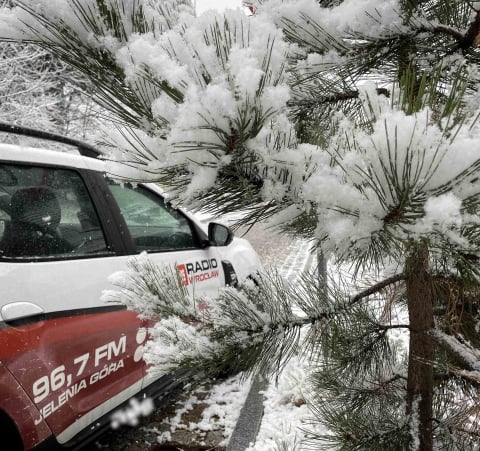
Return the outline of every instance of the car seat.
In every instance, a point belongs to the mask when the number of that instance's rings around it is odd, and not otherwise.
[[[61,209],[56,195],[51,189],[39,186],[20,189],[13,194],[10,201],[9,210],[11,218],[10,222],[6,224],[4,234],[0,244],[0,252],[3,257],[46,256],[64,253],[71,250],[69,243],[60,237],[57,230],[61,217]]]

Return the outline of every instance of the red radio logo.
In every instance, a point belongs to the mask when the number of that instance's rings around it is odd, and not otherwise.
[[[198,282],[202,282],[219,276],[218,265],[217,259],[207,259],[190,263],[183,264],[177,265],[177,269],[180,275],[181,279],[182,286],[186,286],[191,285]]]

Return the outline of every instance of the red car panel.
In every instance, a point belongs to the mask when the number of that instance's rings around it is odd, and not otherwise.
[[[91,422],[91,412],[123,392],[140,384],[144,375],[145,365],[142,359],[142,345],[146,338],[146,333],[136,313],[125,310],[119,310],[69,316],[45,320],[17,327],[8,327],[0,331],[0,358],[24,389],[29,398],[35,405],[38,411],[35,424],[46,422],[53,433],[59,437],[59,442],[68,441],[78,431],[70,426],[87,413]],[[60,434],[69,427],[70,431],[65,437]],[[81,430],[82,421],[77,429]]]

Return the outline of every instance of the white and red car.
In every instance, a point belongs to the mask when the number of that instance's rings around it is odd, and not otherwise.
[[[126,262],[133,255],[146,251],[154,262],[176,266],[184,278],[184,282],[199,292],[208,293],[256,273],[261,266],[258,256],[247,241],[234,237],[227,227],[210,223],[208,230],[190,214],[173,208],[166,203],[159,188],[152,184],[137,185],[117,184],[106,178],[104,162],[92,157],[91,149],[79,147],[83,155],[55,151],[0,144],[0,433],[9,450],[78,448],[109,424],[111,412],[132,398],[146,394],[156,399],[166,395],[176,382],[170,377],[153,380],[147,376],[145,363],[142,358],[142,346],[147,339],[147,325],[123,306],[102,301],[102,291],[111,287],[107,279],[112,273],[126,268]]]

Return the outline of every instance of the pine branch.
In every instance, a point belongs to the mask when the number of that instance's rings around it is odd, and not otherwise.
[[[433,32],[438,33],[445,34],[452,37],[457,41],[458,45],[462,50],[466,50],[470,48],[477,48],[480,44],[480,11],[477,11],[476,15],[474,19],[470,24],[465,34],[463,34],[459,31],[449,26],[443,25],[438,25],[433,27]]]
[[[347,91],[334,93],[330,93],[326,96],[322,96],[317,94],[315,98],[303,99],[296,101],[295,100],[291,102],[291,106],[296,107],[300,107],[303,109],[311,110],[325,104],[334,104],[354,100],[359,98],[360,93],[357,89],[353,91]],[[390,91],[385,88],[376,88],[377,95],[382,95],[388,98],[390,97]]]
[[[398,329],[404,329],[408,330],[410,329],[410,325],[408,324],[379,324],[379,322],[376,326],[378,331],[386,331]]]
[[[475,18],[471,23],[466,33],[463,37],[459,42],[459,46],[463,49],[467,49],[471,47],[477,47],[480,43],[480,11],[477,11]]]
[[[440,33],[448,35],[452,37],[458,42],[460,43],[464,39],[464,35],[462,33],[455,29],[451,27],[444,25],[438,25],[433,28],[434,33]]]
[[[353,296],[351,302],[352,304],[358,302],[364,298],[381,291],[390,285],[395,284],[401,281],[405,280],[406,276],[402,272],[401,274],[397,274],[386,279],[374,285],[369,287]]]
[[[448,335],[437,330],[431,332],[431,336],[438,345],[448,353],[454,355],[456,359],[463,364],[464,368],[480,376],[480,372],[479,355],[478,350],[473,349],[460,341],[452,335]]]

